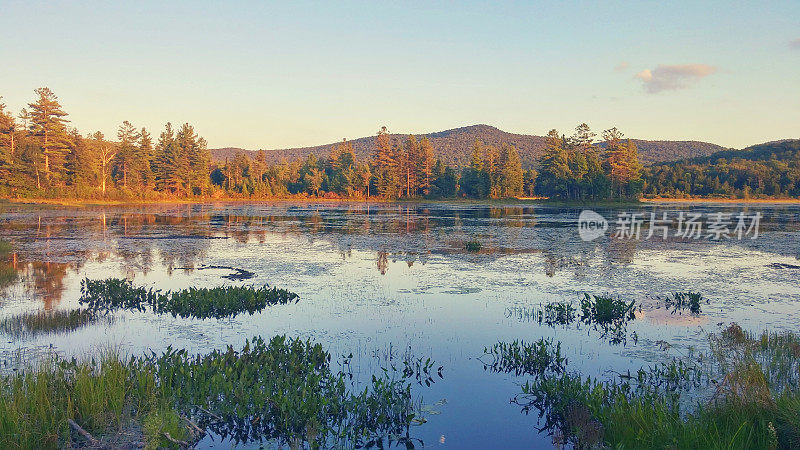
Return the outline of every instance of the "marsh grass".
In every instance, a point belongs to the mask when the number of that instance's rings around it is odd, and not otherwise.
[[[98,322],[111,323],[114,319],[110,316],[100,315],[88,309],[77,309],[66,311],[62,310],[50,311],[43,310],[23,313],[5,318],[0,321],[0,333],[16,338],[29,338],[41,335],[70,332]]]
[[[104,280],[82,279],[80,303],[87,306],[90,310],[107,312],[122,309],[136,311],[150,310],[157,314],[171,314],[175,317],[204,319],[234,317],[245,312],[251,315],[273,305],[297,302],[300,296],[284,289],[248,286],[229,286],[213,288],[191,288],[163,293],[157,290],[134,287],[130,280],[111,278]]]
[[[520,405],[525,413],[538,412],[542,431],[553,434],[555,444],[581,448],[752,448],[759,449],[798,448],[800,444],[800,387],[798,383],[800,351],[800,337],[792,333],[763,332],[755,337],[734,324],[721,332],[710,336],[713,353],[708,366],[674,361],[604,381],[567,372],[536,377],[523,384],[521,393],[512,400]],[[698,387],[711,389],[713,394],[708,401],[687,401],[683,396],[696,397]]]
[[[469,252],[479,252],[482,248],[482,244],[478,241],[474,239],[473,240],[467,241],[465,244],[465,249]]]
[[[190,422],[236,443],[266,441],[295,446],[354,447],[399,444],[413,447],[416,440],[410,436],[410,425],[419,420],[411,395],[411,383],[404,374],[388,372],[361,387],[346,382],[348,374],[330,370],[330,356],[319,344],[277,336],[268,341],[256,337],[239,350],[231,348],[199,356],[169,349],[162,354],[124,359],[115,351],[104,352],[99,358],[85,361],[66,360],[53,356],[37,366],[0,378],[0,448],[61,448],[82,442],[68,427],[69,418],[101,440],[120,433],[131,420],[139,424],[148,448],[175,448],[174,441],[195,442],[200,436]]]
[[[710,302],[701,295],[703,294],[692,292],[675,292],[675,293],[668,295],[663,299],[665,307],[672,310],[671,313],[681,313],[687,309],[693,314],[701,314],[701,307],[703,303],[707,304]]]

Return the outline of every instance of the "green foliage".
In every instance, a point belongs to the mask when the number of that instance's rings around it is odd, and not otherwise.
[[[634,309],[635,305],[635,300],[629,303],[622,300],[606,296],[591,295],[587,293],[581,301],[581,320],[587,323],[594,323],[602,325],[606,325],[614,323],[624,322],[635,319]]]
[[[734,197],[739,198],[800,197],[800,140],[787,140],[754,146],[743,150],[730,150],[718,152],[708,157],[689,159],[676,162],[654,165],[644,171],[644,194],[648,196],[677,197]]]
[[[708,367],[685,361],[674,361],[639,370],[635,375],[620,375],[617,379],[605,381],[566,372],[536,376],[523,385],[520,394],[513,399],[526,413],[537,410],[543,429],[560,437],[562,443],[581,448],[759,448],[763,449],[796,448],[800,443],[800,391],[798,363],[800,359],[800,338],[792,333],[765,332],[757,336],[750,335],[734,324],[711,338],[717,359],[710,360]],[[699,403],[683,400],[683,394],[696,395],[696,387],[713,387],[714,395],[709,403]]]
[[[408,378],[413,375],[389,373],[372,379],[362,390],[348,387],[349,373],[331,371],[330,356],[319,344],[277,336],[268,341],[258,338],[248,341],[241,350],[228,349],[201,356],[190,356],[185,350],[175,351],[170,348],[162,354],[124,360],[112,352],[104,353],[98,361],[63,360],[55,356],[40,366],[0,377],[0,448],[50,448],[69,447],[74,438],[66,421],[72,419],[96,437],[113,434],[129,420],[140,422],[149,448],[164,448],[172,445],[166,433],[174,440],[190,442],[200,437],[192,423],[238,443],[271,441],[280,445],[299,445],[305,442],[314,447],[362,447],[395,443],[414,446],[409,427],[416,418]],[[427,359],[421,367],[433,367]]]
[[[663,300],[666,307],[672,309],[672,313],[681,312],[688,308],[692,314],[701,314],[701,305],[704,301],[708,305],[708,299],[705,299],[700,293],[688,292],[677,292],[667,296]]]
[[[86,305],[92,311],[110,311],[121,309],[144,311],[148,307],[156,314],[169,313],[184,318],[189,317],[203,319],[232,317],[245,312],[253,314],[262,310],[268,306],[300,301],[298,295],[285,289],[247,286],[229,286],[213,288],[190,288],[174,292],[170,291],[163,293],[157,290],[134,287],[131,281],[111,278],[104,280],[82,279],[80,303]]]
[[[470,240],[465,243],[465,249],[470,252],[477,252],[481,250],[482,246],[482,245],[479,241],[475,240]]]

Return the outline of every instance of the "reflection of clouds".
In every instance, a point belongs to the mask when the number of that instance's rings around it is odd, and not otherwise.
[[[696,326],[708,324],[708,318],[704,315],[694,315],[685,310],[682,314],[678,312],[672,313],[669,309],[663,309],[641,310],[636,310],[636,318],[640,320],[645,319],[654,324],[662,325],[683,326]]]

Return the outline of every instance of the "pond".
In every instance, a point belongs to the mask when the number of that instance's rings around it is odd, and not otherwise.
[[[795,330],[800,319],[800,206],[756,204],[650,204],[591,208],[610,222],[608,232],[591,242],[580,239],[577,220],[583,208],[511,203],[239,203],[82,207],[0,204],[0,239],[10,246],[0,262],[0,370],[9,371],[49,353],[83,358],[112,347],[132,356],[164,351],[169,346],[198,354],[242,345],[256,336],[288,335],[317,342],[332,355],[332,366],[349,365],[355,386],[394,364],[430,358],[434,365],[432,383],[413,383],[412,394],[424,423],[411,426],[411,435],[428,447],[479,448],[552,446],[552,437],[537,429],[537,414],[512,403],[527,375],[494,368],[484,350],[499,342],[534,341],[545,336],[561,343],[561,353],[571,369],[602,377],[708,350],[708,334],[734,321],[747,330]],[[292,291],[300,298],[229,318],[208,318],[118,310],[96,321],[80,312],[81,280],[130,279],[135,286],[165,290],[204,287],[267,285]],[[635,302],[634,317],[620,334],[611,334],[585,323],[551,324],[540,322],[536,312],[549,302],[570,302],[578,308],[585,293]],[[650,213],[676,218],[683,213],[761,215],[757,236],[691,239],[677,236],[674,229],[647,238]],[[665,308],[662,299],[671,293],[700,292],[704,298],[699,314]],[[637,214],[646,219],[640,238],[616,238],[613,231],[620,214]],[[200,447],[220,446],[221,438],[212,434],[200,442]],[[42,326],[42,315],[62,318],[57,325]]]

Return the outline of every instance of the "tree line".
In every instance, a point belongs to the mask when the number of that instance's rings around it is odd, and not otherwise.
[[[595,143],[595,135],[586,123],[579,125],[572,136],[567,137],[552,129],[547,137],[547,147],[536,169],[532,167],[524,171],[518,150],[511,144],[485,145],[477,139],[473,144],[469,166],[459,167],[443,164],[429,138],[410,135],[403,140],[392,136],[384,126],[376,134],[372,157],[357,159],[351,144],[345,140],[333,146],[328,156],[309,156],[304,160],[268,164],[263,150],[251,157],[243,152],[223,162],[213,162],[206,142],[187,122],[177,128],[168,122],[155,141],[149,131],[125,121],[118,128],[115,141],[98,132],[83,135],[69,125],[68,116],[54,93],[46,87],[35,90],[37,98],[15,116],[0,102],[0,195],[8,197],[27,197],[111,199],[210,198],[238,197],[248,198],[315,197],[344,198],[500,198],[540,196],[568,200],[595,200],[637,197],[645,184],[635,144],[615,128],[602,132],[603,144]]]
[[[745,150],[731,150],[718,152],[708,157],[654,165],[645,169],[645,182],[643,191],[646,196],[679,198],[692,197],[756,198],[779,197],[800,197],[800,140],[787,140],[754,146]]]

